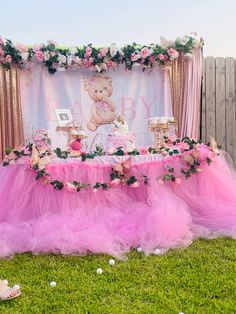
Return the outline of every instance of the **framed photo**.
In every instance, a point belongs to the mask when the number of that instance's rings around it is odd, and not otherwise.
[[[54,110],[58,123],[59,126],[64,126],[68,123],[73,121],[72,115],[70,109],[54,109]]]

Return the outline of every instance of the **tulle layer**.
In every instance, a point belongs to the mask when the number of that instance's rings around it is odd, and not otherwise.
[[[105,253],[120,259],[132,248],[141,247],[145,254],[150,254],[157,248],[164,252],[169,249],[185,247],[191,244],[192,240],[199,237],[231,236],[236,238],[236,181],[235,174],[228,165],[223,156],[214,159],[212,165],[202,164],[202,171],[179,185],[173,183],[158,184],[155,178],[163,173],[163,161],[153,161],[134,164],[131,171],[137,177],[143,173],[150,178],[149,186],[141,184],[138,188],[123,187],[119,186],[106,191],[99,191],[95,194],[92,190],[83,190],[77,194],[66,190],[58,191],[54,190],[52,186],[45,185],[35,180],[35,173],[24,164],[0,168],[0,258],[8,257],[17,253],[30,252],[35,254],[46,253],[76,254],[83,255],[89,253]],[[107,181],[110,173],[110,166],[106,164],[80,163],[50,164],[50,172],[53,178],[67,180],[79,180],[93,183]],[[179,160],[176,156],[168,160],[168,165],[173,166],[177,169]]]

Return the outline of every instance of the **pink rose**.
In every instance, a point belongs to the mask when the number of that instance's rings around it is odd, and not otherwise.
[[[183,180],[182,177],[176,177],[175,180],[176,185],[177,184],[181,184]]]
[[[159,177],[157,180],[157,181],[159,184],[163,184],[164,182],[164,181],[162,177]]]
[[[94,60],[95,59],[91,57],[88,59],[83,59],[83,65],[87,68],[91,67],[92,64]]]
[[[136,54],[134,51],[131,55],[131,61],[135,62],[136,61],[139,59],[140,59],[141,55],[140,57],[140,54]]]
[[[47,44],[50,45],[58,46],[56,45],[58,45],[56,41],[49,39],[48,41],[47,39]]]
[[[181,143],[177,143],[176,146],[178,146],[178,149],[182,152],[189,149],[189,145],[188,144],[184,142],[179,142]]]
[[[149,58],[150,63],[154,64],[156,61],[154,56],[152,54]]]
[[[105,55],[108,53],[108,49],[109,48],[105,47],[101,49],[100,52],[101,57],[107,56]]]
[[[0,56],[3,56],[4,54],[4,52],[2,48],[0,46]]]
[[[38,51],[37,50],[36,55],[38,61],[43,61],[44,57],[44,56],[42,51]]]
[[[171,56],[175,56],[175,55],[177,52],[175,49],[171,48],[168,50],[167,51],[168,55]]]
[[[116,187],[114,186],[118,186],[121,182],[120,179],[116,178],[117,179],[112,179],[114,180],[110,181],[110,185]]]
[[[5,61],[9,63],[12,61],[12,57],[9,55],[8,54],[5,58]]]
[[[71,192],[76,192],[77,190],[76,186],[73,184],[69,182],[67,182],[66,185],[67,190]]]
[[[141,155],[145,155],[149,153],[148,150],[149,149],[145,147],[141,147],[139,150],[139,151]]]
[[[110,60],[107,60],[109,61],[105,61],[107,62],[105,63],[108,69],[112,69],[116,67],[117,65],[117,63]]]
[[[92,49],[89,45],[85,50],[85,56],[86,58],[90,57],[92,52]]]
[[[22,52],[27,52],[28,49],[27,48],[25,45],[19,43],[18,42],[15,46],[17,50],[21,51]]]
[[[167,61],[168,60],[168,56],[166,55],[164,55],[164,61]]]
[[[33,46],[33,51],[36,52],[40,50],[44,47],[44,44],[37,44]]]
[[[131,187],[132,187],[136,188],[140,186],[140,183],[138,181],[134,182],[132,185],[131,183]]]
[[[140,53],[142,58],[144,59],[151,55],[152,51],[152,50],[147,47],[143,47],[145,48],[142,48]]]
[[[159,53],[157,56],[158,59],[162,61],[166,58],[165,57],[163,54]]]

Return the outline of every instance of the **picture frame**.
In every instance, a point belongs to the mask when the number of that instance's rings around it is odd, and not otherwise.
[[[55,114],[58,122],[58,126],[64,126],[73,121],[72,115],[70,109],[54,109]]]

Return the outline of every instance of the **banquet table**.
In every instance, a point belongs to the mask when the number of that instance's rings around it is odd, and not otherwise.
[[[150,254],[157,251],[163,253],[170,249],[187,247],[195,239],[200,237],[209,238],[220,236],[227,236],[236,237],[236,178],[235,173],[225,159],[224,153],[214,159],[210,167],[206,162],[202,164],[201,171],[179,184],[172,182],[158,183],[157,178],[167,171],[164,166],[173,167],[177,175],[181,173],[180,154],[166,157],[159,154],[131,156],[132,166],[129,171],[131,175],[141,179],[144,175],[149,179],[146,185],[142,180],[139,186],[133,187],[122,185],[115,186],[107,190],[82,189],[78,192],[72,192],[65,189],[58,191],[51,186],[35,179],[35,173],[23,158],[14,165],[0,168],[0,258],[10,257],[17,253],[30,252],[34,254],[47,253],[54,253],[78,255],[84,255],[88,253],[102,253],[111,255],[119,259],[124,258],[126,252],[134,248],[141,247],[145,254]],[[52,179],[68,181],[79,180],[86,183],[106,182],[110,181],[111,165],[125,162],[130,156],[99,156],[81,163],[81,158],[69,158],[65,160],[54,158],[47,168]]]

